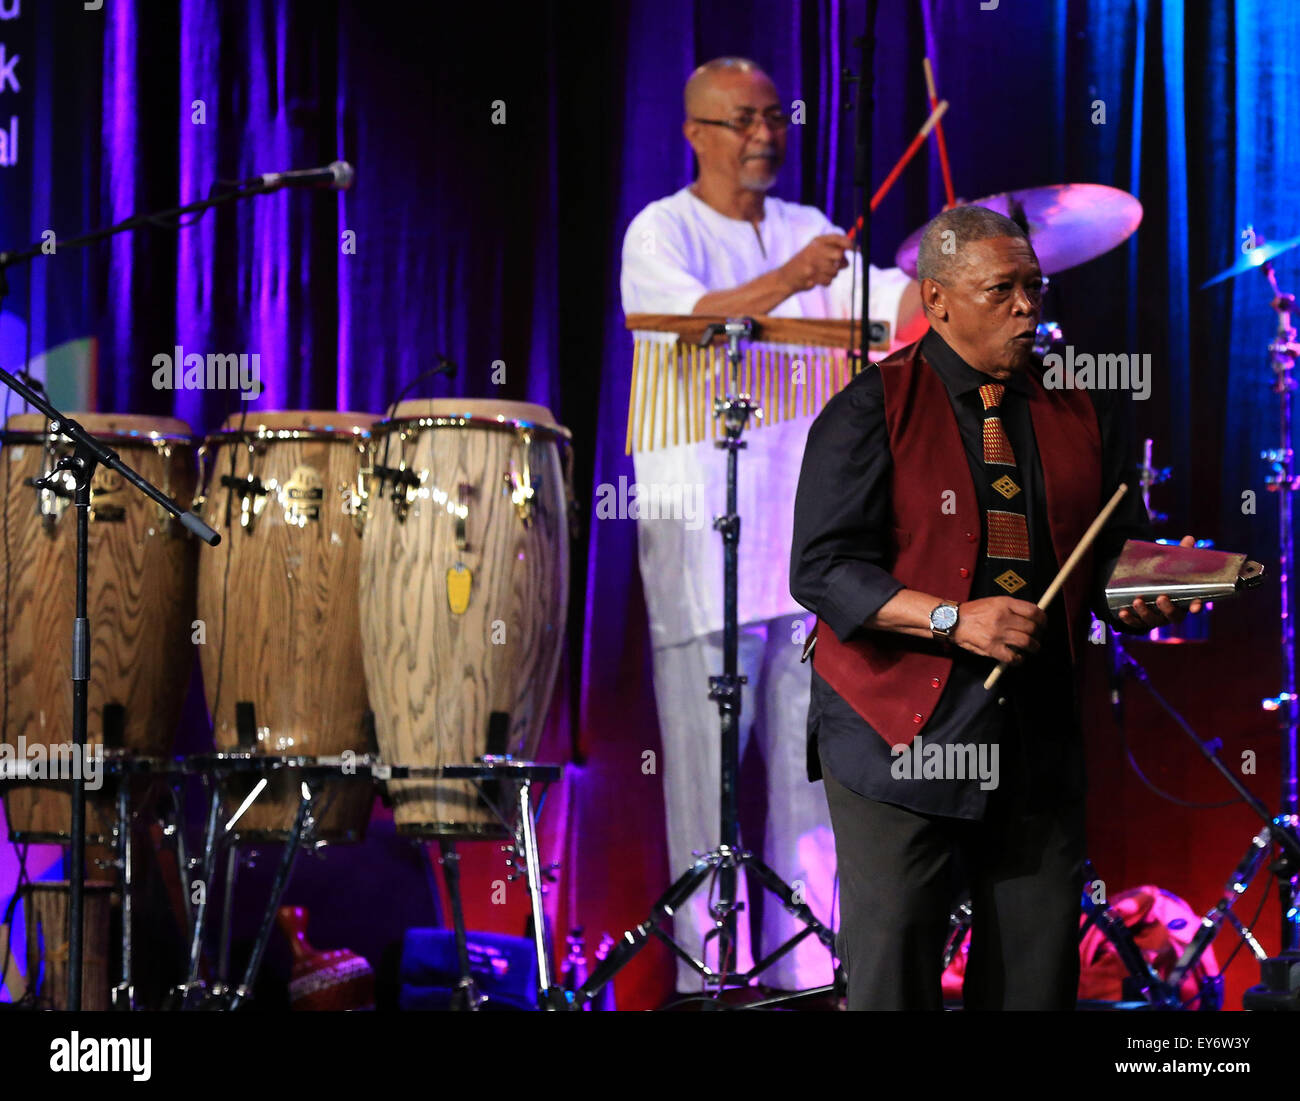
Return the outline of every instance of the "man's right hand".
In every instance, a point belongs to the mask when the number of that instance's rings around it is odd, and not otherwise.
[[[840,270],[849,265],[844,252],[854,247],[848,236],[837,234],[826,234],[814,238],[779,269],[791,294],[807,291],[818,285],[826,286],[832,282]]]
[[[958,624],[953,634],[953,641],[968,651],[1014,665],[1022,664],[1025,654],[1040,650],[1042,633],[1047,621],[1046,613],[1032,603],[1005,596],[998,596],[961,603]]]

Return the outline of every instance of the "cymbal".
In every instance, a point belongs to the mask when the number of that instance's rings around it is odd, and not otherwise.
[[[1243,252],[1242,256],[1235,264],[1202,283],[1200,289],[1205,289],[1218,283],[1256,269],[1283,253],[1300,245],[1300,236],[1288,239],[1263,243]]]
[[[1133,233],[1141,222],[1143,209],[1139,200],[1123,190],[1099,184],[1059,184],[996,194],[967,204],[985,207],[1014,219],[1016,207],[1023,211],[1031,242],[1044,275],[1052,275],[1098,257],[1119,245]],[[896,253],[896,264],[916,279],[916,261],[924,226],[906,238]]]

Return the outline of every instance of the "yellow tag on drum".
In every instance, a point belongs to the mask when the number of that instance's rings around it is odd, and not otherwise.
[[[451,612],[456,615],[463,615],[468,608],[470,599],[472,584],[472,572],[461,562],[447,570],[446,577],[448,602]]]

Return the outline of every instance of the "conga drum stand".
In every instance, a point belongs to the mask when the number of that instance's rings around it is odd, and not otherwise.
[[[467,934],[460,891],[459,855],[452,840],[444,838],[439,840],[439,863],[442,867],[451,906],[454,936],[459,974],[456,990],[452,997],[451,1008],[455,1010],[475,1012],[486,999],[478,987],[473,977],[469,960]]]
[[[134,845],[133,829],[137,811],[131,798],[131,779],[138,774],[150,775],[171,770],[172,763],[145,757],[113,756],[105,759],[105,773],[116,776],[118,786],[115,793],[116,819],[114,830],[114,861],[120,882],[120,941],[119,980],[111,991],[111,1006],[114,1010],[127,1011],[135,1009],[133,930]]]
[[[184,876],[198,870],[203,889],[193,907],[186,982],[173,989],[172,996],[176,1009],[238,1009],[251,997],[252,989],[274,927],[275,914],[281,904],[300,847],[312,844],[327,797],[325,784],[341,776],[369,780],[369,770],[355,769],[337,759],[286,757],[251,753],[220,753],[189,758],[185,766],[205,779],[208,800],[201,855],[189,858],[182,867]],[[282,848],[266,904],[242,978],[234,988],[228,987],[225,975],[236,859],[232,858],[228,865],[221,931],[220,968],[210,989],[200,977],[205,935],[208,927],[209,900],[220,850],[228,846],[231,855],[238,851],[228,834],[253,795],[222,828],[223,778],[235,773],[260,774],[263,781],[281,769],[290,769],[299,781],[299,800],[292,826]],[[183,894],[189,899],[189,882],[182,882]]]
[[[550,878],[550,870],[540,867],[533,784],[547,785],[561,777],[561,766],[489,756],[472,765],[422,766],[387,765],[369,757],[290,757],[251,753],[219,753],[188,758],[185,769],[202,777],[209,789],[201,855],[181,859],[182,875],[197,871],[205,888],[193,908],[187,980],[172,991],[173,1006],[182,1009],[237,1010],[249,1001],[299,849],[314,843],[324,804],[340,779],[356,782],[420,779],[467,780],[475,783],[513,781],[517,786],[514,822],[488,798],[489,806],[514,837],[511,880],[523,875],[527,879],[537,956],[539,1008],[565,1008],[565,992],[553,982],[542,900],[544,879]],[[228,869],[219,972],[210,988],[199,978],[208,918],[208,900],[220,850],[231,843],[224,838],[231,831],[221,826],[223,776],[241,772],[266,775],[285,769],[299,781],[299,798],[293,825],[283,846],[267,902],[242,978],[234,988],[227,985],[225,973],[233,865]],[[458,918],[457,943],[463,980],[470,977],[462,916]],[[464,1008],[475,1010],[482,1001],[471,980],[462,984]],[[184,895],[189,898],[188,882],[184,882]],[[459,893],[453,908],[459,913]],[[225,826],[233,826],[238,813]]]
[[[553,882],[554,866],[541,868],[536,826],[542,800],[533,798],[533,784],[548,785],[561,777],[561,766],[520,760],[503,755],[484,755],[471,765],[421,766],[375,766],[376,778],[399,779],[432,777],[471,781],[488,807],[514,838],[509,850],[510,881],[523,877],[527,881],[538,979],[538,1008],[545,1010],[570,1009],[567,993],[556,981],[550,961],[551,952],[546,937],[543,879]],[[457,884],[458,872],[453,859],[447,879],[452,905],[458,958],[461,975],[453,1008],[476,1011],[483,999],[470,974],[467,943]],[[490,797],[484,783],[511,780],[517,787],[513,818]]]
[[[713,528],[721,534],[724,548],[724,669],[722,675],[709,677],[709,698],[717,704],[721,728],[720,843],[716,848],[697,854],[697,860],[655,903],[647,920],[626,933],[574,995],[573,1008],[582,1008],[642,949],[652,935],[659,939],[719,991],[728,979],[728,961],[734,958],[738,942],[738,913],[742,906],[736,899],[737,872],[743,869],[758,886],[768,891],[806,927],[757,962],[748,972],[733,976],[735,984],[744,985],[814,934],[834,957],[834,934],[772,869],[749,851],[740,849],[737,787],[739,772],[739,721],[745,677],[738,672],[738,550],[741,522],[738,512],[737,485],[739,451],[747,446],[741,438],[751,414],[762,415],[757,402],[740,391],[740,340],[751,336],[755,324],[747,317],[707,326],[699,345],[707,348],[718,335],[727,337],[727,395],[714,401],[714,417],[721,420],[726,437],[715,444],[727,453],[726,514],[714,518]],[[716,972],[670,937],[662,927],[683,904],[712,878],[718,880],[719,898],[709,909],[716,923],[704,940],[716,938],[719,966]],[[837,983],[751,1003],[750,1009],[835,993]]]

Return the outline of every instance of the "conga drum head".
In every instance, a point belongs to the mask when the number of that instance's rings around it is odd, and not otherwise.
[[[419,418],[429,418],[437,420],[461,420],[483,422],[495,422],[502,425],[532,425],[552,429],[560,429],[549,409],[540,404],[492,399],[466,398],[436,398],[403,401],[397,405],[391,419],[397,421]]]
[[[92,628],[87,741],[90,748],[167,757],[192,669],[196,541],[170,515],[108,467],[99,466],[92,482],[89,515],[88,614]],[[3,612],[8,651],[3,688],[8,721],[3,737],[21,755],[43,745],[47,760],[72,741],[71,636],[75,605],[75,512],[66,480],[53,479],[53,488],[36,488],[31,482],[51,472],[72,447],[41,414],[22,413],[8,419],[2,441],[7,520],[0,548],[0,568],[8,579],[9,601]],[[175,418],[113,413],[70,412],[68,416],[117,451],[125,463],[184,505],[192,499],[196,483],[195,453],[188,426]],[[53,777],[13,788],[4,796],[11,838],[32,842],[63,842],[70,834],[69,784]],[[87,838],[90,844],[109,843],[114,815],[112,784],[88,795]]]
[[[536,755],[562,649],[568,587],[568,494],[566,476],[569,434],[542,405],[455,397],[404,402],[372,430],[374,459],[362,547],[361,603],[365,669],[380,753],[391,764],[433,767],[472,763],[485,754]],[[501,780],[479,790],[470,782],[408,780],[388,783],[398,831],[421,837],[504,837],[508,831],[493,809],[510,809],[515,785]]]
[[[366,434],[378,418],[370,414],[317,410],[298,411],[249,411],[246,415],[241,413],[233,414],[224,421],[220,433],[208,437],[209,442],[218,442],[227,438],[227,433],[242,431],[256,435],[284,434],[291,435],[295,430],[322,438],[335,434],[345,438]]]
[[[200,560],[198,606],[208,634],[201,651],[204,685],[217,750],[311,757],[374,753],[362,665],[358,605],[363,470],[373,415],[328,410],[258,411],[228,417],[222,430],[205,438],[209,474],[201,513],[224,539]],[[232,775],[221,783],[230,813],[243,806],[233,831],[242,841],[286,840],[298,805],[298,781],[283,771],[266,776]],[[340,781],[328,785],[316,836],[328,842],[360,840],[368,821],[374,792],[370,783]]]
[[[144,441],[154,438],[168,438],[189,443],[192,432],[188,425],[174,418],[114,413],[75,412],[67,414],[94,436],[119,442],[135,440]],[[11,416],[6,423],[6,438],[11,434],[38,434],[42,436],[48,433],[50,421],[41,413],[23,413]]]

